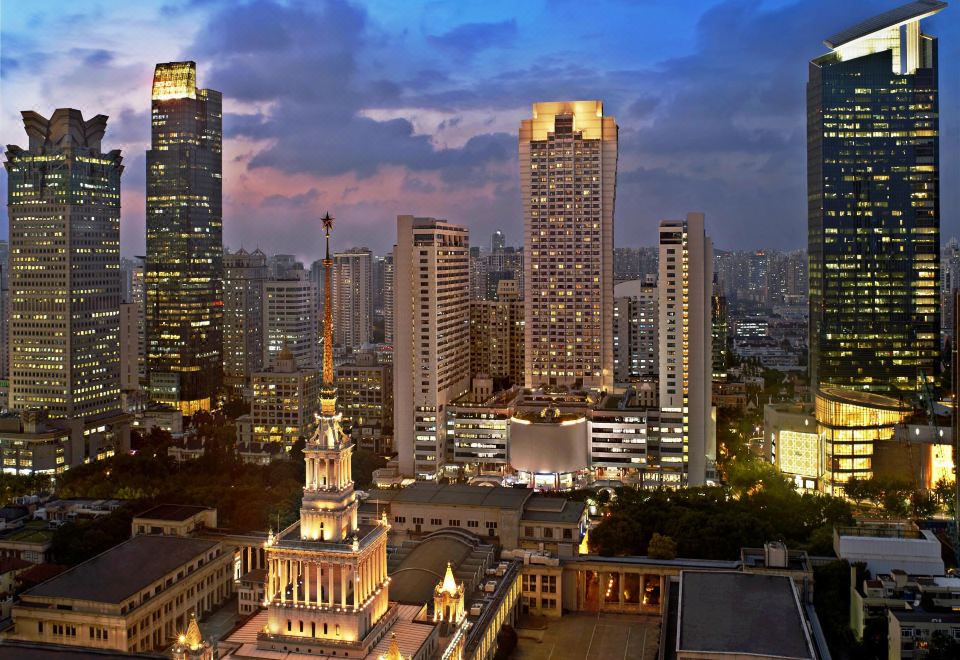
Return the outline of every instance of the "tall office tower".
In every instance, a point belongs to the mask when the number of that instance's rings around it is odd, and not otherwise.
[[[469,257],[469,287],[471,300],[486,300],[488,292],[489,255],[483,253],[479,247],[471,247]]]
[[[280,279],[286,277],[289,271],[298,268],[303,268],[303,264],[298,261],[295,255],[285,254],[275,254],[268,258],[268,276],[272,279]]]
[[[953,290],[960,287],[960,246],[955,238],[952,238],[944,248],[941,254],[941,288],[940,292],[941,306],[941,337],[943,341],[955,339],[953,332],[955,314],[956,312],[953,301]]]
[[[136,394],[140,389],[140,381],[138,367],[139,358],[138,323],[138,316],[137,304],[130,302],[122,302],[119,306],[119,336],[120,388],[123,401],[123,408],[128,411],[136,402]]]
[[[761,249],[751,253],[748,259],[748,279],[747,283],[748,293],[749,300],[765,305],[769,302],[770,270],[771,255]]]
[[[264,286],[267,278],[267,257],[261,250],[257,249],[250,253],[241,248],[238,252],[224,255],[224,383],[232,395],[242,397],[251,383],[252,374],[272,365],[263,363],[264,336],[263,317]]]
[[[136,312],[137,368],[138,379],[142,382],[146,380],[146,309],[144,257],[140,256],[133,259],[121,259],[121,271],[123,275],[121,282],[121,302],[134,304]]]
[[[614,363],[615,379],[617,383],[625,383],[648,377],[655,377],[658,372],[658,327],[659,321],[657,280],[654,276],[650,276],[642,280],[634,280],[618,283],[614,289],[614,311],[613,315],[614,333]]]
[[[151,397],[179,408],[186,414],[213,406],[222,380],[223,266],[222,227],[222,102],[221,92],[197,88],[195,62],[170,62],[156,65],[152,91],[152,148],[147,152],[146,285],[147,367]]]
[[[497,390],[523,383],[524,317],[524,307],[514,280],[501,280],[498,294],[493,299],[481,301],[471,300],[470,305],[470,373],[473,378],[482,374],[494,379]]]
[[[616,282],[629,281],[640,279],[639,258],[639,251],[634,248],[624,247],[614,248],[614,277]]]
[[[384,277],[385,257],[374,254],[373,258],[372,289],[372,293],[371,297],[372,301],[373,315],[374,323],[382,320],[383,314]]]
[[[272,365],[275,359],[286,346],[292,352],[300,369],[315,369],[320,363],[320,330],[316,307],[316,290],[309,274],[302,267],[286,270],[286,277],[264,281],[263,292],[263,365]]]
[[[496,253],[504,250],[506,246],[506,240],[504,232],[499,229],[492,234],[491,243],[491,252]]]
[[[334,255],[332,292],[333,304],[337,312],[336,324],[333,329],[334,345],[349,348],[358,348],[372,342],[372,320],[373,254],[368,248],[353,248],[344,252],[339,252]]]
[[[399,469],[402,474],[423,479],[436,479],[440,474],[446,459],[446,405],[469,389],[470,331],[470,299],[469,295],[470,265],[468,231],[463,227],[438,219],[400,215],[397,220],[397,244],[394,249],[394,447],[399,453]]]
[[[728,354],[728,318],[727,301],[720,288],[716,275],[714,275],[711,301],[712,305],[712,379],[717,382],[726,380],[726,369]]]
[[[609,390],[613,386],[612,318],[613,306],[613,243],[618,131],[614,118],[604,116],[601,101],[534,103],[532,119],[522,120],[519,135],[519,158],[524,225],[525,333],[526,387],[579,386]]]
[[[711,475],[715,452],[715,420],[712,408],[712,327],[713,255],[712,240],[705,234],[703,213],[688,213],[685,221],[661,221],[659,232],[659,380],[661,415],[661,451],[664,462],[684,462],[687,485],[702,485]]]
[[[48,120],[31,110],[21,113],[30,144],[27,150],[11,145],[7,151],[10,269],[10,409],[46,408],[52,416],[79,418],[117,411],[120,407],[119,310],[120,305],[119,246],[121,157],[119,149],[104,153],[100,147],[108,118],[100,114],[86,122],[78,109],[60,108]]]
[[[394,264],[394,254],[392,252],[384,257],[383,295],[384,301],[383,313],[384,319],[384,343],[388,345],[392,345],[394,341],[394,293],[395,287]]]
[[[825,40],[830,52],[811,61],[807,83],[810,349],[811,384],[906,395],[916,391],[924,378],[932,381],[939,376],[939,131],[936,39],[920,31],[919,21],[945,8],[947,3],[921,0],[884,13]]]
[[[9,243],[5,240],[0,240],[0,380],[7,381],[9,374],[9,252]],[[7,392],[1,392],[0,397],[0,409],[6,407],[8,400]]]

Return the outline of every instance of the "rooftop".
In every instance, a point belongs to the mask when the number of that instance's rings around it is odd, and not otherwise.
[[[161,504],[139,514],[135,517],[143,519],[172,521],[183,522],[201,513],[210,511],[209,507],[187,505]]]
[[[834,49],[855,40],[892,27],[919,20],[938,12],[947,7],[947,3],[934,0],[918,0],[882,13],[835,34],[824,40],[824,44],[829,48]]]
[[[811,660],[816,657],[806,632],[804,621],[790,578],[781,576],[727,572],[692,572],[684,571],[681,576],[677,647],[678,651],[761,656]]]
[[[404,545],[397,550],[399,563],[391,572],[390,597],[397,602],[422,605],[432,600],[434,589],[443,579],[448,561],[452,565],[457,582],[472,582],[472,575],[486,555],[492,554],[492,547],[482,544],[462,533],[448,532],[439,532],[421,541]],[[470,558],[476,552],[477,558]],[[468,590],[474,585],[467,584]]]
[[[582,519],[586,508],[586,503],[567,500],[563,498],[535,494],[528,501],[522,516],[522,521],[536,521],[562,523],[576,524]]]
[[[894,398],[874,393],[835,387],[823,387],[818,390],[817,395],[830,401],[847,404],[898,411],[910,411],[912,407]]]
[[[25,592],[24,596],[82,600],[118,604],[200,555],[205,553],[217,546],[218,542],[171,536],[140,535],[116,546]]]
[[[533,494],[532,490],[521,488],[474,486],[458,484],[440,484],[425,482],[417,482],[405,488],[399,489],[374,489],[370,491],[368,502],[385,502],[398,503],[476,506],[505,509],[520,509]]]

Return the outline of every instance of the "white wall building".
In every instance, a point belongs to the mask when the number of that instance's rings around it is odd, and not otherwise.
[[[397,244],[394,249],[394,405],[395,447],[399,453],[399,467],[402,474],[423,479],[436,479],[444,464],[446,456],[446,405],[469,390],[469,234],[464,227],[441,220],[403,215],[398,217]]]

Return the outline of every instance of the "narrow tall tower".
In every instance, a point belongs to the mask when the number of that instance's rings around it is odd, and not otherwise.
[[[147,153],[146,269],[147,368],[151,398],[177,407],[185,414],[212,407],[221,383],[223,363],[222,132],[222,97],[219,91],[196,88],[196,63],[189,61],[157,64],[153,80],[151,149]]]
[[[323,656],[364,657],[387,632],[388,625],[379,625],[397,614],[389,605],[386,551],[388,526],[385,520],[375,525],[358,525],[357,514],[358,503],[351,472],[352,443],[342,430],[334,380],[332,341],[333,316],[330,281],[332,262],[328,243],[334,219],[327,214],[322,220],[326,241],[326,255],[323,261],[325,286],[324,358],[318,427],[304,448],[306,471],[300,520],[274,537],[272,533],[265,544],[268,567],[265,604],[268,609],[267,631],[258,635],[258,650],[281,651],[294,644],[305,653]]]

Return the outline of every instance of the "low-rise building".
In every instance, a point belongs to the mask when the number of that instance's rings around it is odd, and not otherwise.
[[[945,571],[940,542],[930,530],[920,530],[912,523],[875,523],[834,528],[834,550],[839,558],[845,559],[851,563],[863,562],[872,574],[888,573],[894,569],[917,575],[943,575]]]
[[[419,481],[403,489],[373,489],[360,508],[360,522],[376,520],[385,513],[391,523],[391,542],[395,543],[422,538],[432,532],[450,528],[463,530],[477,537],[487,539],[505,549],[525,548],[550,552],[558,556],[577,555],[586,529],[587,511],[584,503],[539,494],[529,489],[438,484]]]
[[[776,466],[787,476],[792,479],[798,489],[814,491],[818,489],[823,471],[822,462],[821,442],[817,432],[816,419],[812,405],[800,403],[769,403],[764,405],[764,437],[767,441],[764,445],[767,451],[765,459]]]
[[[156,535],[137,535],[131,539],[23,593],[12,613],[13,625],[3,636],[10,640],[132,652],[158,651],[167,647],[180,631],[185,630],[191,613],[199,617],[222,604],[232,593],[231,555],[223,552],[220,543],[190,538]]]
[[[675,640],[665,639],[664,644],[673,642],[676,660],[734,660],[748,657],[755,660],[818,660],[807,616],[790,578],[785,576],[717,571],[683,571],[679,580],[679,585]]]
[[[144,534],[188,537],[201,530],[217,528],[217,510],[213,508],[187,505],[162,504],[153,507],[135,516],[131,524],[133,536]]]
[[[146,434],[154,428],[168,432],[175,437],[182,435],[184,431],[183,426],[183,413],[174,407],[159,403],[151,403],[144,409],[135,413],[132,422],[132,427]]]

